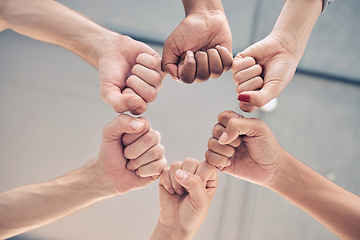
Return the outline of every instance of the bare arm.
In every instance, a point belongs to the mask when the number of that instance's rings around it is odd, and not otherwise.
[[[81,168],[59,178],[46,182],[23,186],[0,194],[0,239],[4,239],[49,223],[85,208],[101,200],[120,194],[145,187],[159,177],[162,170],[166,165],[166,160],[163,156],[164,151],[160,141],[160,136],[158,132],[151,129],[149,122],[142,118],[137,119],[125,114],[119,116],[104,128],[103,138],[98,157],[93,161]],[[141,162],[138,160],[141,155]]]
[[[326,178],[297,159],[288,153],[281,166],[268,186],[271,189],[295,204],[317,220],[342,239],[360,239],[360,197],[340,187]]]
[[[269,188],[279,194],[305,211],[342,239],[360,239],[360,197],[357,196],[333,183],[285,151],[279,144],[269,128],[260,119],[247,119],[232,111],[225,111],[218,116],[218,123],[213,130],[213,137],[208,141],[209,149],[206,153],[206,160],[210,163],[218,167],[222,171],[237,177]]]
[[[111,193],[111,185],[98,175],[94,162],[93,162],[80,169],[72,172],[64,176],[47,182],[23,186],[4,193],[0,194],[0,209],[1,213],[0,222],[0,237],[1,239],[10,237],[32,229],[49,223],[75,212],[92,204],[108,197],[112,196],[115,192]]]
[[[100,50],[110,44],[114,33],[101,27],[86,17],[72,10],[61,4],[51,0],[34,0],[30,1],[22,0],[2,0],[0,7],[0,26],[9,28],[18,33],[38,40],[58,45],[70,50],[80,56],[93,65],[97,67],[100,54]]]

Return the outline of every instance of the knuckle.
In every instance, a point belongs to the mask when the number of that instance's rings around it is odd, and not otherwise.
[[[190,165],[196,164],[199,162],[194,158],[189,157],[187,158],[183,161],[184,165],[185,163],[188,164],[192,164]]]

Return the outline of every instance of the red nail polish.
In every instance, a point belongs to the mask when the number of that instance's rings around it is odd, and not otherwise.
[[[250,100],[250,95],[245,94],[241,94],[238,96],[238,100],[242,102],[249,102]]]
[[[262,65],[260,65],[263,72],[264,69],[264,66]]]

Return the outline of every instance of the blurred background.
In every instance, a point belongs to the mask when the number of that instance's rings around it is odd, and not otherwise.
[[[102,127],[116,116],[112,109],[99,98],[98,72],[77,56],[61,48],[30,39],[8,30],[0,33],[0,193],[21,185],[50,180],[82,166],[97,155],[101,138]],[[244,116],[262,118],[273,131],[279,142],[285,149],[340,186],[356,194],[360,195],[360,18],[360,0],[336,0],[319,18],[313,31],[306,50],[294,78],[278,99],[278,107],[272,112],[258,111]],[[290,239],[338,239],[332,233],[301,210],[269,190],[220,173],[219,187],[206,221],[197,235],[197,240]],[[165,79],[163,88],[144,116],[150,120],[152,127],[162,133],[162,140],[169,163],[191,156],[202,160],[218,114],[224,110],[229,109],[240,112],[231,72],[227,72],[218,79],[211,79],[205,83],[188,85],[175,83],[168,75]],[[96,239],[149,239],[157,220],[159,211],[157,182],[149,187],[104,201],[66,218],[19,236],[15,239],[51,239],[55,240]],[[184,11],[180,0],[124,0],[120,1],[62,0],[60,2],[86,15],[102,25],[145,42],[161,53],[163,42],[184,17]],[[283,5],[283,0],[222,0],[233,33],[233,50],[235,54],[269,34]]]

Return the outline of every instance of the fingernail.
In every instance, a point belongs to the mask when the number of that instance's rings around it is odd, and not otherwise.
[[[140,129],[144,126],[144,122],[143,122],[139,120],[134,120],[130,122],[130,127],[135,130],[139,130]]]
[[[133,167],[131,163],[129,161],[127,164],[127,169],[129,170],[133,170]]]
[[[231,160],[228,160],[226,167],[229,167],[231,164]]]
[[[179,195],[183,195],[184,194],[184,190],[180,189],[181,190],[177,190],[176,193]]]
[[[226,143],[227,139],[228,141],[229,135],[225,132],[223,132],[218,141],[221,145],[222,144]]]
[[[263,72],[264,69],[264,66],[262,65],[260,65],[260,66]]]
[[[175,193],[174,189],[170,189],[169,192],[171,194],[175,194]]]
[[[176,81],[180,83],[182,82],[174,75],[170,73],[170,76]]]
[[[250,95],[245,94],[241,94],[238,96],[238,100],[242,102],[249,102],[250,100]]]
[[[179,168],[176,172],[177,178],[180,180],[185,181],[188,177],[188,173],[180,169]]]

